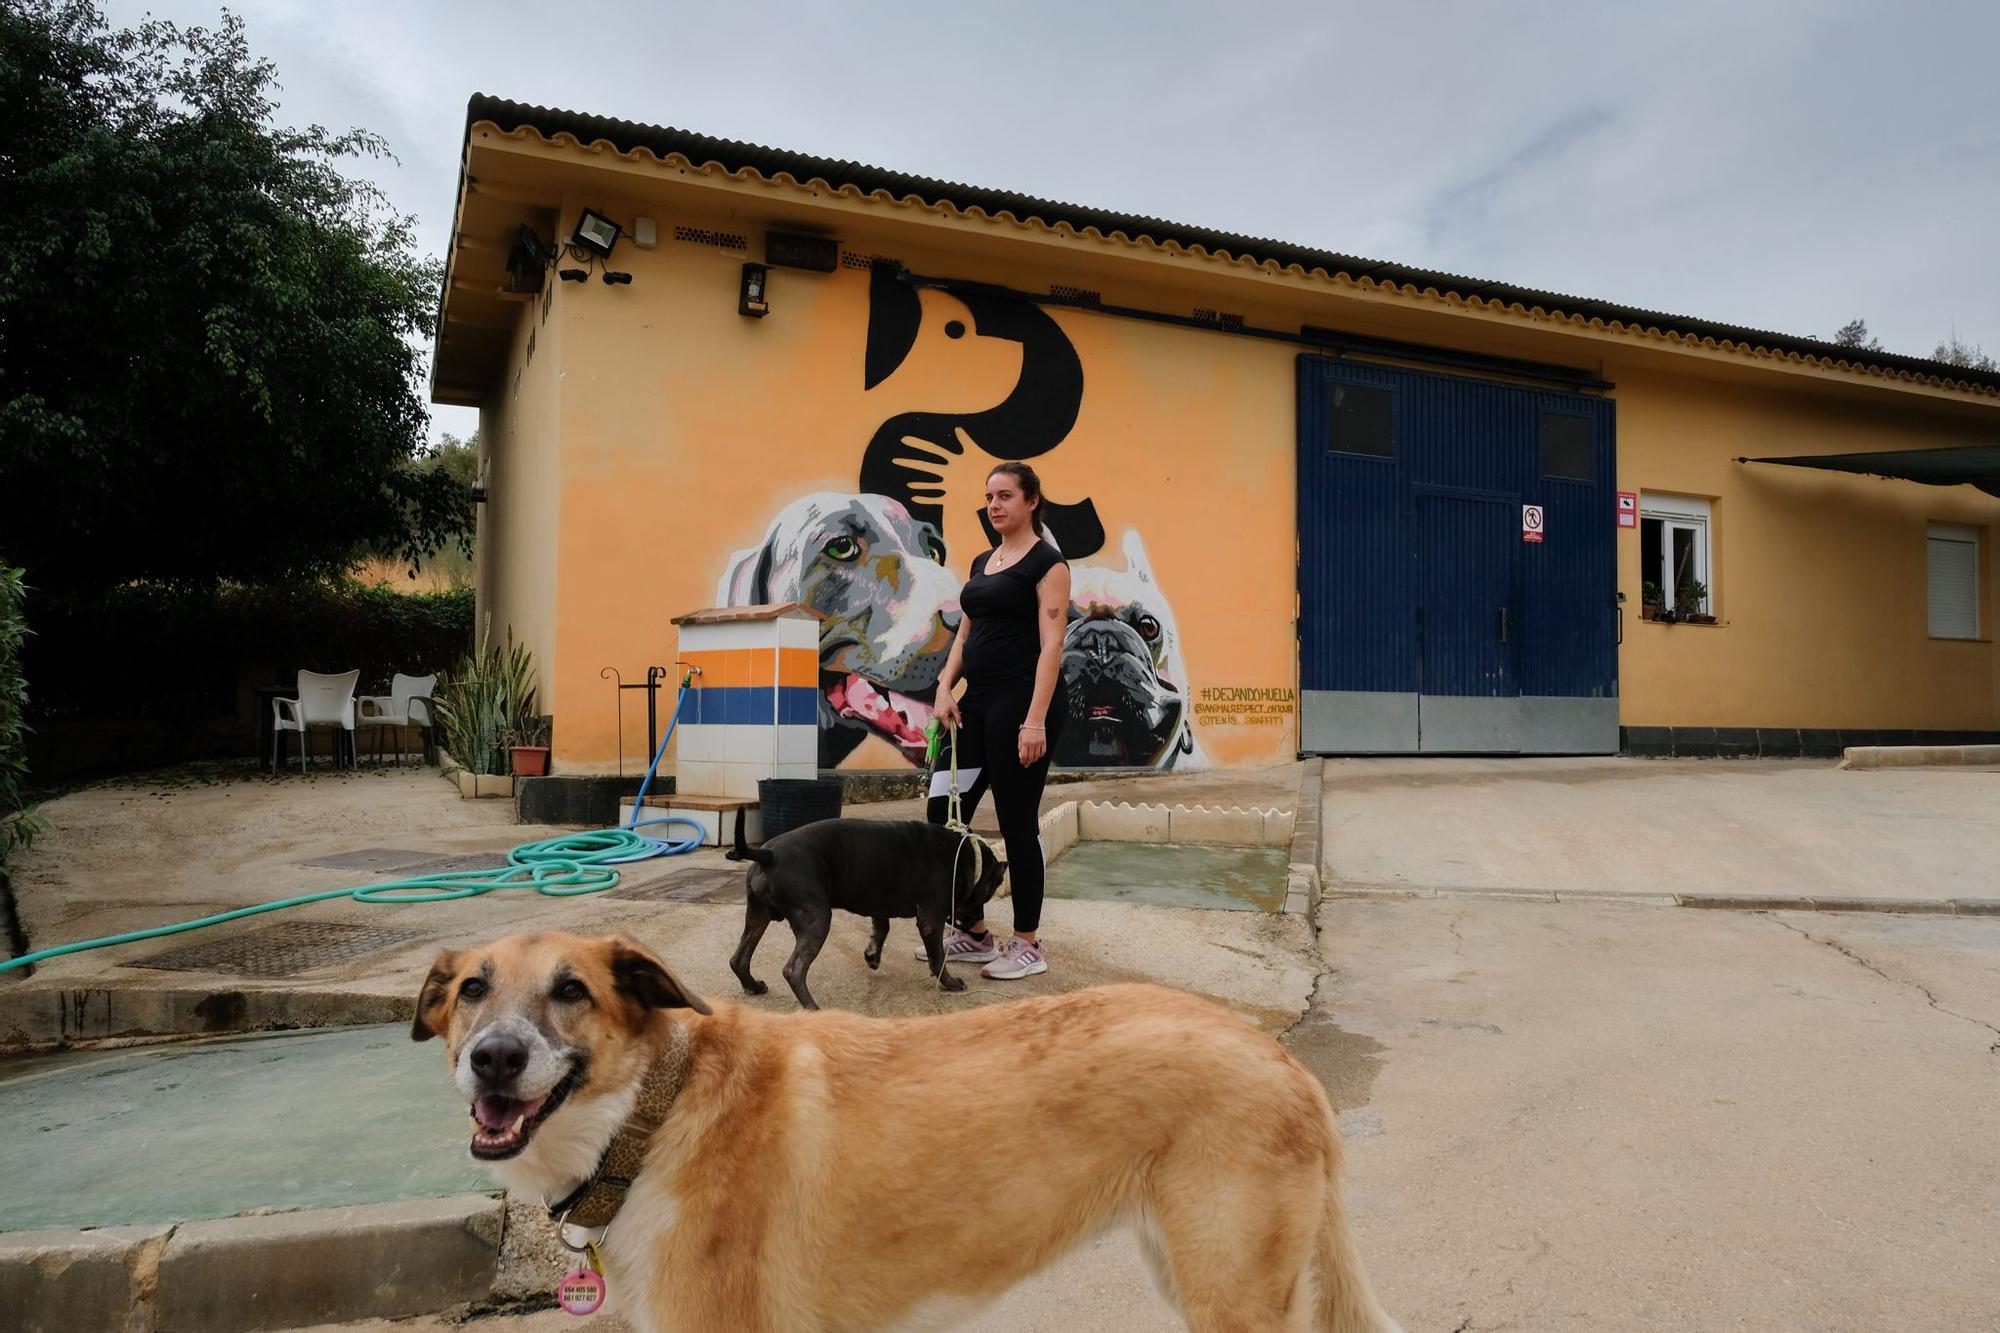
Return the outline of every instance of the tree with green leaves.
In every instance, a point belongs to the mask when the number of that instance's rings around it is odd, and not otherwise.
[[[113,31],[90,0],[6,0],[0,10],[0,547],[44,590],[84,595],[136,579],[186,588],[340,573],[364,550],[391,550],[413,562],[472,531],[471,495],[454,470],[422,465],[427,425],[420,346],[433,328],[441,267],[415,247],[411,220],[394,214],[374,187],[341,174],[343,161],[387,152],[374,135],[274,125],[275,68],[250,53],[240,20],[226,14],[213,31],[153,21]]]

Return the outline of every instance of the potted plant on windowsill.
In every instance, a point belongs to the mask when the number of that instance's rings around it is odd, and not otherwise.
[[[1687,623],[1713,625],[1717,618],[1707,610],[1709,590],[1705,583],[1692,579],[1680,585],[1677,591],[1674,610],[1676,618]]]
[[[546,776],[549,770],[550,755],[551,717],[538,714],[509,729],[507,736],[507,742],[511,755],[513,775],[517,777]]]
[[[1657,621],[1665,619],[1665,598],[1660,584],[1646,580],[1642,585],[1642,620]]]

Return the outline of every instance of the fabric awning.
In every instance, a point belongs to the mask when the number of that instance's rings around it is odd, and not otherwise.
[[[1862,452],[1809,456],[1741,458],[1737,461],[1806,467],[1904,479],[1931,485],[1972,485],[1991,495],[2000,496],[2000,444],[1991,444],[1902,451]]]

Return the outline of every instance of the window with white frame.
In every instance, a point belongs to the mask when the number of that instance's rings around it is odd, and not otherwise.
[[[1709,500],[1647,493],[1641,497],[1642,596],[1649,616],[1657,609],[1682,617],[1713,614],[1714,595],[1710,553],[1711,510]]]
[[[1928,625],[1931,638],[1977,639],[1980,633],[1979,617],[1978,536],[1975,528],[1931,522],[1928,526]]]

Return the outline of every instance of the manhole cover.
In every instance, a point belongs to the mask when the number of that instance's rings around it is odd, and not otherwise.
[[[121,965],[158,970],[219,972],[258,977],[287,977],[353,960],[425,937],[422,931],[374,928],[327,922],[290,922],[266,927],[223,938],[199,942]]]
[[[378,872],[401,869],[436,858],[437,853],[404,849],[382,848],[371,848],[306,860],[298,863],[310,867]]]
[[[684,871],[644,883],[622,886],[609,892],[606,897],[630,900],[699,902],[721,902],[741,899],[744,891],[744,871],[722,868]]]

